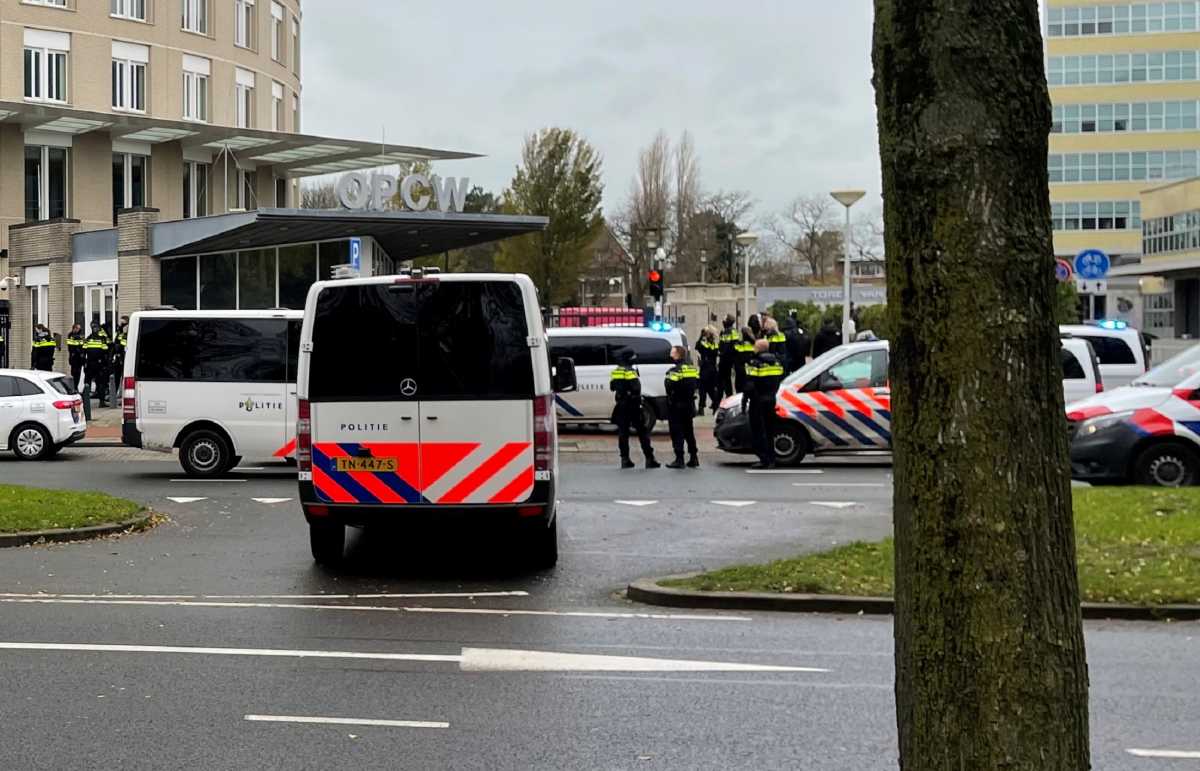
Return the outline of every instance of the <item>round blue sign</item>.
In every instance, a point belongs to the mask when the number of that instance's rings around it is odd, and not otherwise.
[[[1108,274],[1111,264],[1108,255],[1103,251],[1095,249],[1081,251],[1076,257],[1074,263],[1075,273],[1079,278],[1087,280],[1097,280],[1102,279]]]
[[[1056,278],[1060,283],[1064,283],[1070,280],[1073,272],[1070,264],[1065,260],[1056,260],[1055,272]]]

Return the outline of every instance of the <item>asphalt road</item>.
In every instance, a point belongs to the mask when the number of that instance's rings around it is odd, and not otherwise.
[[[0,718],[5,722],[0,754],[4,768],[328,768],[879,769],[896,767],[890,619],[675,611],[631,605],[616,594],[628,579],[779,556],[884,535],[890,530],[890,470],[885,463],[824,462],[787,474],[755,474],[707,455],[703,472],[619,472],[609,456],[564,454],[560,568],[541,574],[514,573],[502,544],[452,537],[444,544],[408,541],[392,532],[366,531],[351,543],[348,566],[334,573],[312,565],[290,468],[271,467],[239,473],[235,482],[187,482],[170,459],[119,450],[74,450],[55,462],[33,465],[0,460],[0,479],[24,484],[106,490],[145,502],[170,518],[149,533],[114,540],[0,551]],[[1096,768],[1196,768],[1197,759],[1136,758],[1128,749],[1200,751],[1200,624],[1088,624]]]

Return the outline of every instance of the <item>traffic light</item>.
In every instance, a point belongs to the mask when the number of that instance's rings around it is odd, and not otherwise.
[[[664,275],[659,269],[651,269],[647,276],[650,295],[657,300],[661,300],[664,295]]]

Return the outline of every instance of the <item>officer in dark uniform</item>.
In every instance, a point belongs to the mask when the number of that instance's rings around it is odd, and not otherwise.
[[[744,393],[746,389],[746,366],[754,356],[756,336],[749,326],[742,328],[740,340],[734,345],[735,363],[735,388],[737,393]]]
[[[778,324],[774,318],[768,316],[764,323],[762,337],[769,343],[770,351],[784,367],[786,371],[790,371],[790,356],[787,344],[787,337],[781,332]]]
[[[755,451],[761,461],[754,468],[761,469],[775,468],[776,460],[774,445],[774,429],[777,392],[784,377],[784,367],[770,351],[770,345],[765,339],[755,343],[755,355],[746,366],[747,388],[743,396],[743,409],[748,411],[750,427]]]
[[[85,339],[81,325],[76,322],[72,327],[66,339],[71,377],[77,388],[81,386],[80,378],[85,359],[83,347]]]
[[[800,328],[794,309],[782,323],[782,327],[787,343],[788,357],[786,365],[790,373],[797,370],[805,365],[812,348],[812,342],[803,328]]]
[[[694,431],[695,401],[696,393],[700,380],[700,370],[687,362],[687,350],[677,345],[671,352],[671,357],[675,364],[666,374],[665,383],[668,411],[668,420],[675,457],[674,461],[666,465],[670,469],[685,469],[684,455],[685,443],[688,454],[687,468],[699,468],[698,450]]]
[[[34,327],[31,357],[32,369],[44,371],[52,371],[55,351],[57,346],[48,328],[43,324],[39,323]]]
[[[737,358],[734,348],[741,339],[741,335],[735,327],[735,320],[732,315],[727,315],[723,323],[723,331],[719,339],[719,358],[718,381],[721,398],[727,397],[735,393],[733,385],[733,377],[737,369]]]
[[[98,322],[93,321],[91,334],[84,341],[83,348],[85,359],[85,372],[87,383],[99,400],[102,407],[108,407],[108,381],[111,358],[109,339],[107,334]]]
[[[658,469],[661,465],[655,459],[649,435],[644,419],[640,375],[633,365],[637,357],[631,350],[624,350],[620,358],[621,364],[614,369],[611,377],[610,388],[614,393],[615,404],[611,420],[618,426],[618,443],[622,469],[634,468],[634,464],[630,458],[629,438],[631,430],[636,432],[644,456],[647,469]]]
[[[111,374],[115,377],[117,391],[121,390],[121,381],[123,377],[126,350],[127,346],[128,317],[122,317],[111,344],[113,357]]]
[[[714,416],[717,412],[723,395],[720,390],[718,377],[719,367],[719,353],[720,345],[716,328],[709,326],[703,329],[697,345],[697,352],[700,362],[699,372],[700,384],[700,392],[699,405],[696,415],[701,417],[704,412],[706,401],[711,402],[711,408]]]

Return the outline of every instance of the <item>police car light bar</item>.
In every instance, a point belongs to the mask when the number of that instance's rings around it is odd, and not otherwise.
[[[1127,322],[1120,320],[1107,320],[1100,320],[1097,325],[1102,328],[1110,330],[1122,330],[1127,328],[1128,326]]]
[[[663,321],[654,321],[649,324],[650,329],[657,332],[664,332],[671,331],[673,328],[671,324]]]

